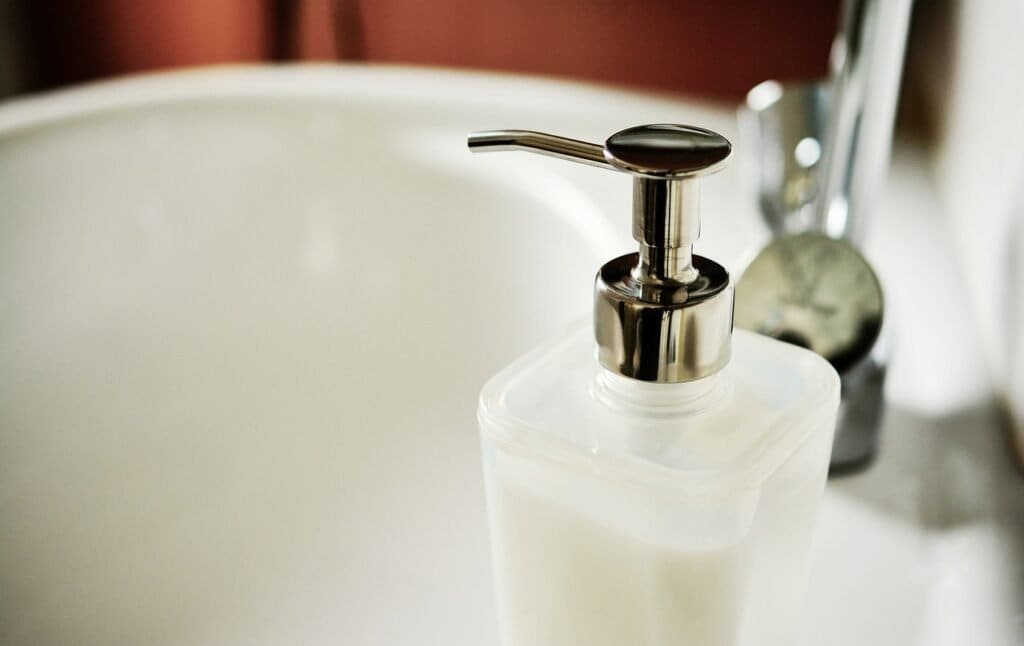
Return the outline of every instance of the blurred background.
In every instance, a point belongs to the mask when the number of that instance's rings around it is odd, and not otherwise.
[[[307,60],[356,60],[483,68],[571,77],[735,100],[764,78],[810,78],[825,74],[828,49],[836,28],[839,3],[835,0],[800,0],[772,3],[747,1],[720,3],[662,0],[619,2],[608,0],[384,0],[78,0],[54,1],[4,0],[3,91],[8,94],[43,89],[127,73],[213,63]]]

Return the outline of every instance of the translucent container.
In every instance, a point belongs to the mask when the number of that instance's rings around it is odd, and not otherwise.
[[[589,324],[567,339],[535,351],[493,378],[483,390],[479,412],[500,626],[503,646],[764,646],[792,644],[804,595],[812,531],[825,481],[839,395],[839,378],[828,362],[808,351],[744,331],[734,332],[732,361],[718,374],[698,381],[678,384],[645,383],[615,375],[599,367]]]

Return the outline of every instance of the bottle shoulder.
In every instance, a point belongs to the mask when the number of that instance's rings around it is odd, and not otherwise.
[[[710,486],[757,486],[815,432],[832,432],[839,399],[839,377],[827,361],[809,351],[743,330],[734,331],[732,360],[707,384],[637,384],[627,397],[608,396],[601,384],[603,369],[597,364],[590,326],[582,326],[567,337],[544,346],[518,360],[489,381],[481,394],[479,415],[483,434],[507,449],[607,469],[617,469],[637,477],[683,479]]]

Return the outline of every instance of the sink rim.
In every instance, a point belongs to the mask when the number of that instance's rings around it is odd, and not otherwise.
[[[678,110],[683,103],[698,110],[721,110],[722,105],[668,94],[568,79],[521,74],[425,66],[381,64],[299,63],[283,65],[233,64],[150,72],[88,82],[45,92],[15,97],[0,104],[0,138],[31,128],[40,127],[116,109],[150,107],[183,100],[305,98],[341,98],[355,95],[368,98],[414,98],[419,101],[446,105],[451,101],[436,89],[440,83],[482,109],[507,105],[510,97],[516,98],[516,105],[523,106],[522,95],[529,92],[532,111],[551,110],[564,114],[567,94],[580,104],[600,104],[603,114],[619,112],[631,114],[622,107],[629,104],[648,109]]]

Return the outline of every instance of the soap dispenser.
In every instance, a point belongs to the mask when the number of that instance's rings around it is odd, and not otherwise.
[[[537,132],[508,130],[472,133],[468,145],[473,151],[526,150],[633,175],[633,233],[640,250],[609,261],[596,273],[593,324],[521,358],[489,381],[481,394],[479,416],[500,630],[503,646],[759,646],[792,644],[800,619],[814,522],[825,482],[839,396],[839,378],[829,363],[809,350],[732,328],[733,288],[726,270],[715,261],[691,253],[699,232],[699,177],[722,168],[731,153],[731,144],[719,134],[697,127],[664,124],[632,127],[612,135],[603,146]]]

